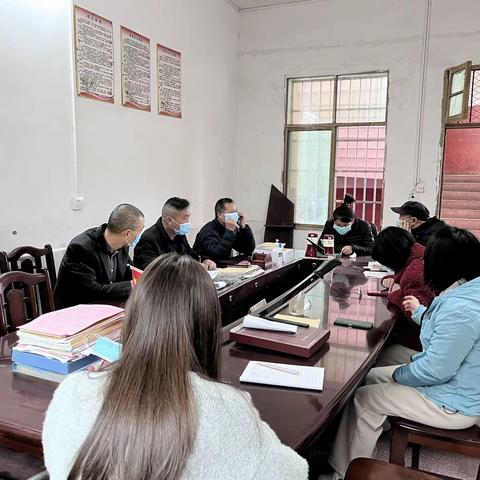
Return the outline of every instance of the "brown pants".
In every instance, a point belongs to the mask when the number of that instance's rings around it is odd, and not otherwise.
[[[358,457],[372,457],[378,439],[383,430],[383,425],[388,416],[398,416],[438,428],[451,429],[461,429],[470,427],[477,422],[478,417],[466,416],[459,413],[447,413],[440,407],[412,387],[405,386],[394,382],[392,376],[393,372],[399,366],[373,368],[366,377],[366,385],[357,389],[354,396],[347,405],[343,414],[329,461],[331,465],[340,475],[344,476],[350,461]]]

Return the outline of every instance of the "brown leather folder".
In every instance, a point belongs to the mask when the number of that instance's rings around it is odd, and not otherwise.
[[[244,328],[241,324],[230,331],[230,340],[243,344],[302,357],[308,358],[321,348],[327,341],[330,335],[330,330],[315,328],[305,328],[299,327],[296,334]]]

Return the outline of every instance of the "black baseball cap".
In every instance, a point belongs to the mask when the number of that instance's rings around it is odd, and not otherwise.
[[[392,211],[400,215],[409,215],[423,221],[427,220],[430,216],[430,213],[427,207],[421,203],[416,201],[406,201],[402,206],[398,207],[391,207]]]

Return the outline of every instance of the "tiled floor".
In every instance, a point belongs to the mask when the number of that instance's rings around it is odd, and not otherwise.
[[[436,450],[428,448],[422,448],[420,455],[420,469],[434,473],[464,480],[475,480],[479,466],[479,460],[461,455]],[[384,461],[388,461],[389,455],[389,439],[384,435],[378,442],[375,457]],[[410,448],[406,460],[407,467],[410,465]]]

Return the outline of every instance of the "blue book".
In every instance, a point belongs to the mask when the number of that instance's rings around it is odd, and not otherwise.
[[[78,360],[63,363],[58,360],[45,357],[37,354],[15,350],[12,350],[12,361],[18,363],[45,370],[58,373],[65,375],[74,372],[87,366],[99,360],[99,357],[92,355],[87,356]]]

